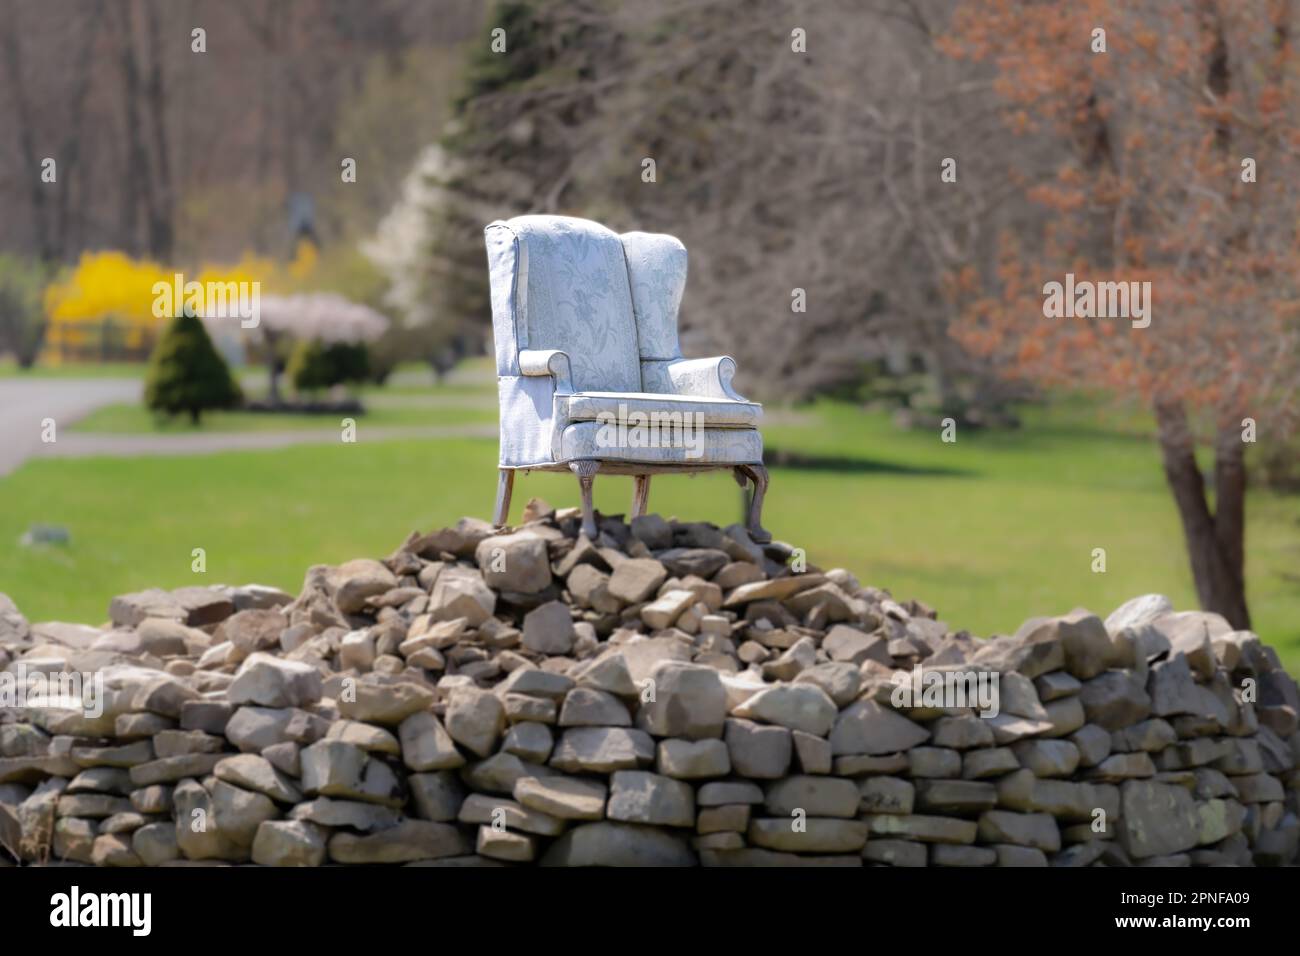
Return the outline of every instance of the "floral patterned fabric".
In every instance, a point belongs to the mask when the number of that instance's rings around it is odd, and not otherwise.
[[[641,361],[681,358],[677,324],[679,309],[687,277],[687,251],[680,241],[670,235],[630,232],[620,236],[625,251]]]
[[[637,335],[622,244],[617,235],[599,224],[577,219],[548,216],[522,216],[506,223],[526,251],[526,294],[522,328],[527,341],[518,342],[518,348],[562,350],[569,354],[575,390],[637,391],[640,387],[640,373],[636,348]]]

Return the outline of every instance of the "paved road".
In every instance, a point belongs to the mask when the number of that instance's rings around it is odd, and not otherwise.
[[[30,457],[58,448],[73,437],[68,426],[101,406],[140,400],[142,384],[136,379],[82,379],[0,378],[0,477],[10,473]],[[42,441],[43,421],[48,418],[55,422],[55,442],[48,444]]]

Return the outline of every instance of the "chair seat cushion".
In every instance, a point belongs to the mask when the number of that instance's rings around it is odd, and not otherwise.
[[[742,428],[755,428],[762,416],[762,407],[759,403],[660,393],[589,392],[577,392],[568,397],[568,418],[574,422],[592,422],[605,420],[626,421],[636,413],[648,416],[692,415],[691,421],[700,421],[707,426]],[[674,419],[661,417],[660,421],[669,424]],[[703,419],[695,419],[697,412]]]
[[[561,460],[596,459],[666,464],[700,465],[721,464],[757,464],[762,462],[763,450],[761,434],[757,429],[726,427],[642,429],[639,434],[633,427],[621,428],[615,424],[591,421],[568,424],[561,435]]]

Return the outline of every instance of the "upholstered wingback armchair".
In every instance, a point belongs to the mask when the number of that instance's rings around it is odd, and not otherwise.
[[[500,461],[494,524],[502,527],[507,521],[515,471],[570,469],[579,479],[585,535],[597,537],[591,489],[597,472],[633,476],[632,517],[646,513],[651,474],[731,468],[741,487],[753,482],[747,526],[755,541],[771,540],[761,526],[761,510],[769,476],[762,463],[761,406],[738,395],[730,386],[737,367],[730,356],[685,360],[678,345],[677,318],[687,273],[687,251],[673,236],[635,232],[619,235],[590,220],[533,214],[494,222],[485,228],[500,405]]]

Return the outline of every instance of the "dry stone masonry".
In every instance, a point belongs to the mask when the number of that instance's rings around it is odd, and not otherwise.
[[[1085,611],[1027,621],[1014,635],[982,640],[951,630],[920,602],[901,603],[843,570],[793,569],[787,544],[756,545],[741,527],[604,518],[597,541],[578,536],[578,515],[531,502],[522,527],[501,534],[477,519],[409,539],[388,558],[310,568],[298,597],[260,586],[153,590],[114,598],[105,627],[30,622],[0,594],[0,662],[11,705],[0,711],[0,860],[8,864],[63,862],[109,866],[216,865],[620,865],[1155,866],[1289,864],[1297,861],[1300,693],[1271,648],[1212,614],[1174,611],[1160,595],[1136,598],[1103,620]],[[78,674],[103,679],[102,713],[13,699],[40,677]],[[933,697],[926,689],[970,689],[970,698]],[[994,708],[973,689],[995,687]]]

